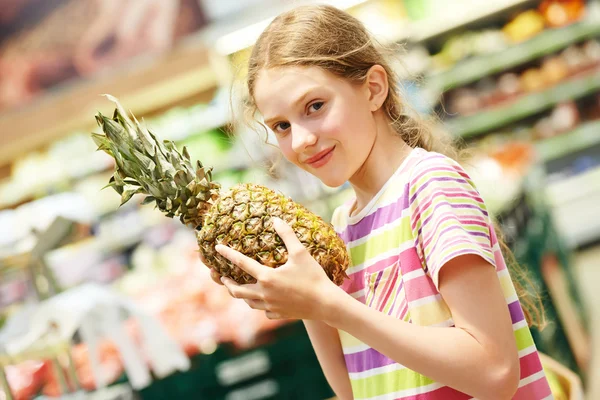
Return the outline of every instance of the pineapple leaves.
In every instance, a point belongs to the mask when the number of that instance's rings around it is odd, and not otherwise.
[[[148,197],[145,197],[141,204],[144,205],[150,204],[151,203],[157,200],[155,198],[151,196],[146,196]]]
[[[213,198],[218,196],[220,185],[212,180],[211,168],[203,166],[200,161],[192,161],[187,147],[183,146],[181,152],[173,141],[159,139],[148,127],[143,119],[139,120],[131,113],[126,111],[116,98],[110,95],[104,95],[116,105],[111,119],[98,112],[95,117],[104,134],[91,133],[92,139],[99,149],[107,153],[115,159],[115,172],[106,187],[111,187],[121,195],[121,204],[125,203],[138,193],[147,195],[141,204],[148,204],[154,201],[159,209],[169,217],[180,216],[183,223],[196,229],[201,223],[203,216],[213,202]]]
[[[145,170],[149,172],[155,169],[156,164],[153,162],[151,158],[145,155],[139,151],[134,149],[133,152],[134,155]]]

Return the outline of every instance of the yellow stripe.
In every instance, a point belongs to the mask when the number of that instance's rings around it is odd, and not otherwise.
[[[399,245],[403,243],[402,240],[408,238],[412,239],[409,217],[401,217],[400,225],[396,227],[372,236],[365,242],[355,246],[350,249],[350,254],[354,265],[363,264],[365,261],[398,247]]]
[[[446,303],[441,300],[438,300],[411,308],[410,312],[414,324],[425,326],[441,323],[447,320],[452,316],[449,309],[446,304]]]

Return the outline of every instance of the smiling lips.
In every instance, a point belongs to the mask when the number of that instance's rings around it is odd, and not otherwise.
[[[333,146],[327,149],[326,149],[307,159],[305,162],[307,164],[314,168],[318,168],[324,165],[328,162],[332,155],[335,148],[335,146]]]

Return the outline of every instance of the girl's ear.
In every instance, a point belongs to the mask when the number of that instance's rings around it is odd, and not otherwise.
[[[365,82],[369,97],[368,99],[370,106],[370,110],[374,112],[380,109],[387,97],[389,88],[387,72],[385,70],[381,65],[374,65],[368,71]]]

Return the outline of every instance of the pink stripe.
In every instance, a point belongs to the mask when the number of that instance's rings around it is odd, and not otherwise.
[[[426,197],[418,199],[419,208],[423,208],[425,209],[429,208],[434,201],[442,196],[442,199],[451,198],[464,198],[475,201],[483,206],[484,203],[481,197],[478,193],[473,190],[462,186],[455,188],[440,187],[432,189],[431,193],[426,196]]]
[[[516,393],[513,397],[513,400],[525,400],[542,399],[547,397],[552,394],[547,378],[543,377],[539,379],[526,385],[519,388]]]
[[[378,301],[378,296],[380,292],[381,294],[381,290],[385,290],[385,287],[388,282],[389,284],[389,280],[384,281],[383,284],[383,288],[379,288],[381,280],[382,280],[384,273],[385,275],[385,270],[382,270],[376,274],[377,276],[372,288],[368,286],[367,290],[372,293],[371,301],[370,302],[369,306],[372,307],[374,303],[377,307]],[[370,276],[369,278],[369,285],[370,283]]]
[[[440,224],[447,221],[455,219],[455,215],[448,215],[439,221],[439,222],[435,228],[435,230],[430,230],[428,235],[424,235],[427,237],[423,237],[424,241],[423,247],[426,248],[432,240],[436,240],[436,244],[445,237],[448,231],[459,228],[469,235],[477,236],[482,237],[489,241],[489,235],[485,233],[472,230],[467,230],[463,223],[459,220],[455,221],[456,225],[449,226],[444,228],[440,231],[438,231]],[[487,224],[478,224],[483,227],[487,227]]]
[[[368,267],[353,273],[349,274],[349,279],[345,281],[342,287],[347,293],[352,293],[364,288],[364,280],[366,274],[376,273],[398,262],[398,255],[387,258],[379,261]]]
[[[420,212],[418,212],[412,215],[411,227],[413,231],[417,228],[418,222],[421,222],[420,227],[418,230],[418,234],[420,235],[423,227],[429,225],[434,218],[438,218],[439,213],[435,212],[440,208],[446,206],[450,206],[451,210],[466,209],[476,210],[476,213],[481,213],[487,217],[488,216],[487,212],[480,207],[475,205],[469,204],[453,204],[445,201],[441,201],[434,206],[433,207],[433,211],[424,221]],[[425,207],[430,208],[430,204]]]
[[[544,369],[539,358],[537,351],[532,353],[531,353],[521,357],[520,360],[520,378],[521,380],[534,374]]]
[[[443,156],[439,157],[431,157],[425,158],[422,162],[415,166],[414,170],[413,170],[415,174],[413,180],[418,180],[424,175],[431,172],[442,171],[450,171],[468,177],[465,172],[462,171],[454,165],[450,164],[448,159]],[[442,161],[438,163],[435,161]]]
[[[440,240],[434,244],[434,248],[427,252],[426,253],[426,261],[430,268],[438,268],[435,265],[439,257],[443,257],[445,252],[448,252],[448,250],[451,246],[462,245],[461,249],[470,248],[475,248],[478,252],[483,250],[483,246],[473,242],[470,238],[462,236],[458,236],[459,234],[457,232],[457,238],[451,241],[447,242]],[[438,254],[436,248],[438,245],[442,247]],[[460,227],[455,227],[455,229],[460,229]],[[439,264],[440,266],[444,264]]]
[[[383,290],[385,297],[381,298],[378,303],[378,308],[381,312],[384,309],[393,290],[390,290],[390,288],[394,287],[398,279],[399,274],[397,273],[397,269],[393,269],[390,273],[394,275],[392,279],[388,279]],[[399,291],[402,287],[402,282],[400,282],[400,286],[396,289]]]
[[[465,187],[464,192],[469,194],[470,190],[466,188],[469,188],[473,187],[463,178],[459,178],[453,177],[447,176],[449,177],[431,177],[417,189],[415,193],[411,196],[409,200],[409,204],[414,204],[416,200],[423,191],[429,186],[435,183],[448,182],[455,182],[461,185],[461,187]],[[431,190],[443,191],[440,189],[446,189],[442,186],[435,188],[435,187]],[[415,185],[419,184],[415,181],[410,184]],[[419,200],[418,203],[422,203]]]
[[[443,213],[444,217],[439,219],[433,227],[426,229],[431,233],[426,239],[424,244],[426,247],[434,237],[435,233],[439,231],[441,224],[449,220],[455,219],[460,225],[470,224],[471,225],[476,225],[480,226],[489,230],[489,226],[486,222],[482,221],[472,220],[463,219],[455,214],[449,213]],[[464,228],[466,232],[472,232],[465,227]],[[489,235],[485,235],[485,237],[489,239]],[[440,236],[442,234],[437,234]]]
[[[456,390],[446,386],[444,386],[435,390],[420,394],[400,397],[395,400],[461,400],[470,399],[473,397],[457,391]]]
[[[423,270],[423,268],[420,257],[418,255],[415,247],[411,247],[401,252],[401,258],[406,261],[400,265],[401,270],[403,275],[405,275],[410,272],[417,270]]]
[[[405,290],[410,291],[411,295],[411,299],[415,300],[419,300],[430,296],[438,293],[431,279],[427,275],[423,275],[405,282]]]

